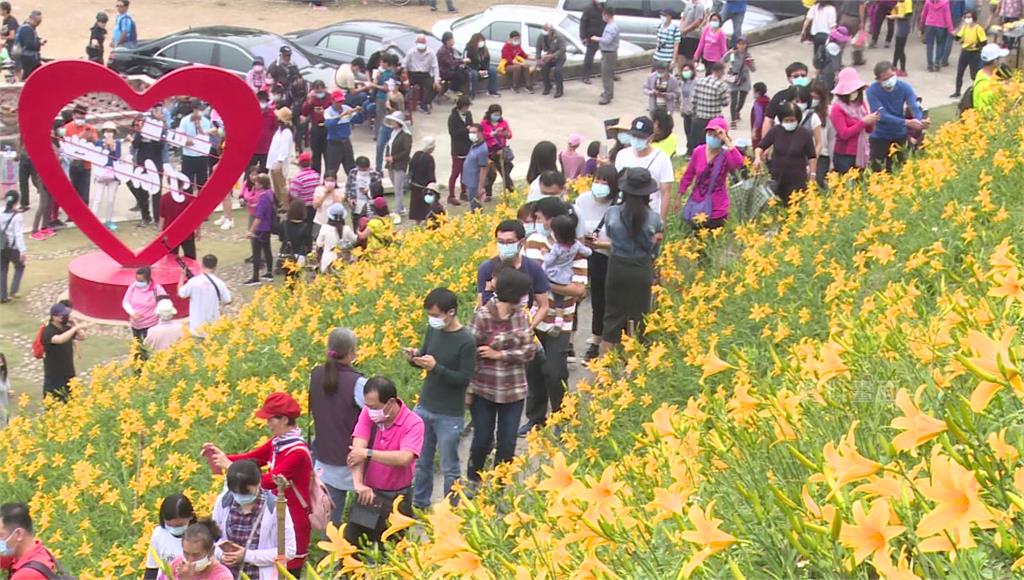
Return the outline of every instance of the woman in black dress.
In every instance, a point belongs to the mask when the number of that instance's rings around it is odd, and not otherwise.
[[[424,201],[424,195],[428,184],[432,184],[436,181],[435,168],[435,161],[432,155],[435,147],[434,137],[427,137],[422,140],[420,149],[412,156],[409,167],[409,180],[411,187],[411,199],[409,213],[409,218],[418,223],[424,221],[430,212],[430,205]]]

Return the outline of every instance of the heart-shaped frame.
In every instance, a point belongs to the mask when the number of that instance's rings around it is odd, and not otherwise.
[[[253,154],[259,134],[260,106],[253,91],[236,75],[223,69],[196,65],[177,70],[161,78],[144,92],[137,92],[122,78],[104,66],[85,60],[53,61],[36,70],[22,88],[19,100],[18,121],[24,148],[50,194],[76,225],[96,246],[121,265],[127,267],[149,266],[167,254],[167,246],[174,248],[194,232],[231,191],[238,178],[245,170]],[[110,93],[120,98],[131,108],[139,112],[147,111],[152,105],[169,97],[186,95],[200,98],[216,110],[223,120],[226,146],[212,174],[187,209],[139,251],[132,250],[104,226],[81,199],[62,169],[51,142],[51,125],[60,112],[76,98],[87,93]]]

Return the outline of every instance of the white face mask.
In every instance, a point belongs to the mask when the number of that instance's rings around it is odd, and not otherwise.
[[[82,118],[75,118],[73,123],[77,126],[84,126],[86,122],[86,120]]]
[[[468,133],[468,138],[471,143],[476,143],[479,139],[479,134],[477,133]]]
[[[198,572],[202,572],[206,570],[210,567],[211,563],[211,559],[207,556],[199,560],[192,562],[193,569]]]
[[[443,329],[446,325],[445,318],[441,317],[428,316],[428,325],[432,328],[438,330]]]
[[[478,43],[478,48],[483,48],[486,46],[486,42],[485,41],[481,41],[479,42]]]
[[[887,90],[892,90],[896,86],[898,78],[894,75],[888,79],[880,82],[883,88]]]
[[[815,98],[811,100],[811,108],[817,108],[820,104],[820,100],[816,98]]]
[[[712,30],[718,30],[720,26],[720,22],[713,20],[708,23]]]
[[[425,51],[427,48],[427,44],[425,43],[417,43],[416,46],[417,50],[421,52]]]
[[[973,24],[974,21],[973,18],[969,17],[965,17],[963,20],[964,24],[969,26],[969,25]]]
[[[145,281],[137,281],[134,283],[136,287],[140,289],[144,289],[148,287],[149,283]]]
[[[791,122],[785,122],[781,123],[783,129],[789,132],[795,131],[799,124],[795,121]]]

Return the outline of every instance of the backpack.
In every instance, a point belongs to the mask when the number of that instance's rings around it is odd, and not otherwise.
[[[54,568],[51,569],[41,562],[35,561],[30,561],[20,568],[32,570],[37,572],[44,576],[47,580],[76,580],[76,577],[69,575],[64,568],[60,561],[48,551],[47,552],[54,561]]]
[[[310,489],[310,504],[306,503],[301,493],[295,492],[302,508],[309,514],[311,528],[318,531],[325,531],[331,520],[331,514],[335,506],[326,486],[320,479],[315,469],[311,452],[308,447],[301,447],[309,457],[313,466]]]
[[[43,359],[45,352],[43,341],[43,334],[46,326],[45,324],[40,326],[32,346],[32,354],[35,359]]]
[[[957,107],[957,114],[960,115],[965,111],[973,108],[973,84],[967,87],[960,100]]]

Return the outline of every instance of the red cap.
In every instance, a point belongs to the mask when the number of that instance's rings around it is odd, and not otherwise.
[[[345,93],[341,90],[336,90],[331,93],[332,101],[335,102],[345,102]]]
[[[311,163],[312,159],[312,153],[309,151],[305,151],[298,155],[297,162],[301,164],[304,163]]]
[[[261,408],[254,413],[256,417],[262,419],[266,419],[271,417],[282,416],[293,419],[301,416],[301,409],[299,405],[293,397],[287,393],[283,392],[274,392],[267,396]]]
[[[376,209],[380,209],[382,210],[387,208],[387,202],[386,198],[382,197],[377,197],[372,200],[372,206]]]

